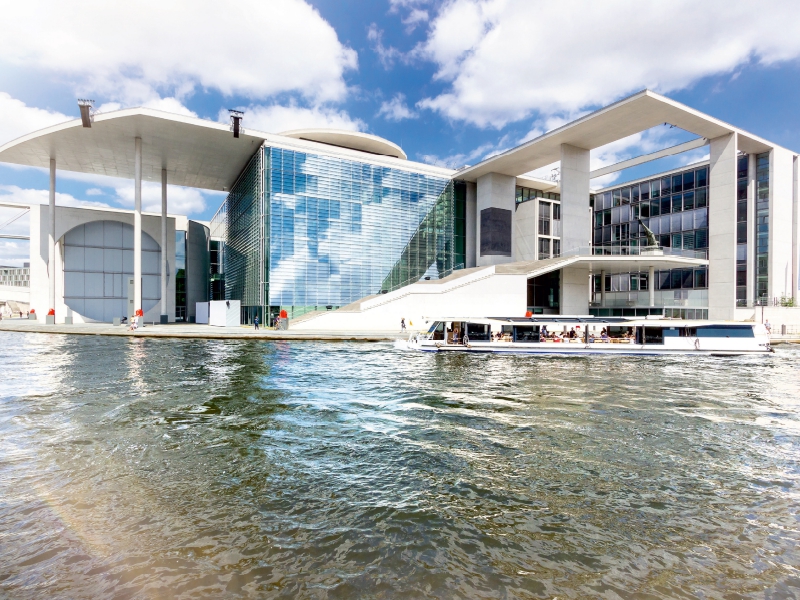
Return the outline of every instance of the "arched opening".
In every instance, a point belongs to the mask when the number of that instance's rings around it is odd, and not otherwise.
[[[134,229],[131,225],[115,221],[95,221],[75,227],[65,234],[62,241],[64,253],[64,300],[66,305],[86,321],[110,322],[116,317],[127,316],[128,282],[133,276],[133,251]],[[160,301],[160,246],[152,237],[142,231],[142,307],[145,313]]]

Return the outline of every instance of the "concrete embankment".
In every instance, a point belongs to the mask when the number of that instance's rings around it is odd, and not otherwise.
[[[251,327],[230,328],[191,324],[147,325],[135,331],[130,331],[127,326],[116,326],[109,324],[101,324],[47,325],[32,321],[17,319],[7,319],[0,322],[0,332],[16,332],[85,335],[95,335],[162,338],[225,339],[247,340],[252,339],[277,340],[361,341],[366,342],[389,341],[408,338],[409,333],[378,331],[373,332],[367,331],[350,332],[338,331],[329,332],[308,330],[298,331],[284,331],[268,329],[255,330]]]

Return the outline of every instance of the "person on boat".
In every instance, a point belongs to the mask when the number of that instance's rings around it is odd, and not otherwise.
[[[605,329],[607,328],[603,328],[601,331],[601,338],[603,341],[604,342],[608,342],[609,339],[607,330]]]

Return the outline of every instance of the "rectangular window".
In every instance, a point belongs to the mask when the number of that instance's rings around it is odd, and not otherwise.
[[[660,197],[660,188],[661,184],[660,180],[655,180],[650,182],[650,188],[651,192],[650,196],[652,200],[653,199]]]
[[[695,249],[706,249],[708,246],[708,229],[699,229],[695,231]]]
[[[737,160],[737,179],[746,179],[748,176],[748,161],[749,163],[748,155],[740,155]]]
[[[658,216],[661,214],[660,209],[660,200],[656,199],[650,202],[650,215],[651,217]]]
[[[539,260],[543,259],[550,258],[550,240],[542,237],[539,241]]]
[[[560,240],[556,239],[552,240],[553,257],[555,258],[560,256]]]
[[[617,189],[612,191],[613,205],[614,207],[621,205],[621,189]]]
[[[695,185],[697,188],[704,187],[708,185],[708,168],[706,167],[695,170]]]
[[[642,218],[649,218],[650,214],[650,206],[649,202],[645,202],[640,204],[640,213],[639,217]]]
[[[671,289],[670,286],[670,271],[658,271],[656,275],[658,279],[658,290],[667,290]]]
[[[561,205],[557,203],[552,204],[553,212],[553,219],[556,220],[560,220],[561,218]]]
[[[638,203],[640,199],[640,189],[638,184],[634,185],[631,189],[631,202],[634,203]]]
[[[672,193],[678,193],[682,191],[682,175],[680,174],[672,176]]]
[[[683,192],[694,189],[694,171],[690,171],[683,174]]]
[[[737,222],[737,244],[746,244],[747,240],[747,222]]]
[[[747,222],[747,200],[741,200],[737,202],[737,222]]]
[[[661,200],[661,215],[668,214],[671,212],[671,198],[668,196],[663,196]]]
[[[685,211],[694,210],[694,192],[690,192],[688,193],[684,193],[683,198],[683,210]]]
[[[650,196],[650,182],[645,182],[640,185],[640,200],[642,201],[649,200]]]
[[[707,206],[708,191],[707,188],[701,188],[696,190],[695,197],[695,207],[700,208]]]
[[[707,270],[703,268],[704,269],[694,269],[694,287],[695,289],[707,287]]]
[[[679,193],[678,195],[672,195],[672,212],[678,212],[682,211],[682,197]]]
[[[747,193],[748,183],[747,179],[741,179],[737,181],[737,200],[747,200]]]
[[[661,196],[672,194],[671,183],[671,177],[666,177],[661,179]]]
[[[682,279],[682,283],[681,287],[684,289],[691,289],[693,286],[693,269],[684,269],[680,271]]]

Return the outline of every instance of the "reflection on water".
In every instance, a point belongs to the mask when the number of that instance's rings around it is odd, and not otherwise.
[[[800,350],[782,347],[771,358],[529,357],[418,354],[379,344],[129,339],[5,333],[0,354],[0,594],[18,598],[194,598],[198,597],[417,598],[662,598],[799,597],[798,519],[800,470]]]

